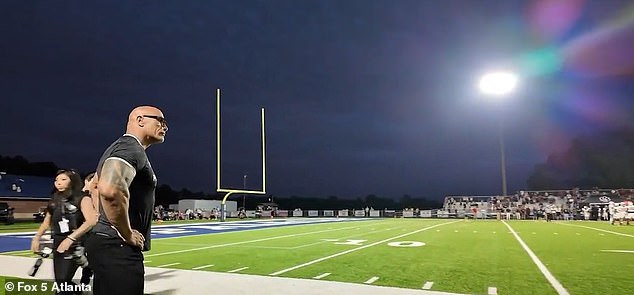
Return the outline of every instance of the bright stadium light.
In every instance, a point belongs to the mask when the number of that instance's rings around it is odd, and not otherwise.
[[[494,96],[503,96],[513,91],[517,85],[518,81],[518,76],[510,72],[503,72],[491,72],[483,75],[479,82],[478,86],[480,90],[483,94]]]
[[[508,97],[509,94],[514,90],[518,83],[518,79],[517,75],[511,72],[499,71],[494,72],[490,72],[482,76],[479,82],[478,86],[481,93],[489,97],[494,97],[499,99]],[[503,114],[500,114],[499,130],[500,162],[500,166],[502,182],[502,195],[507,196],[507,185],[505,153],[504,135],[503,128]]]

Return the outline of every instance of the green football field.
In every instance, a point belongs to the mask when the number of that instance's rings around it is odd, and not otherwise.
[[[152,251],[145,254],[145,266],[155,267],[313,279],[471,294],[568,294],[633,294],[634,280],[628,279],[634,275],[634,226],[617,226],[596,222],[495,221],[407,219],[373,219],[371,220],[299,225],[152,240]]]
[[[373,284],[420,289],[428,282],[432,282],[431,290],[476,294],[488,294],[490,286],[496,288],[498,294],[558,294],[504,223],[493,221],[383,219],[366,221],[306,225],[155,240],[152,251],[146,254],[146,265],[188,269],[198,268],[203,270],[304,278],[315,278],[345,282],[364,283],[375,278]],[[634,290],[634,284],[619,284],[621,277],[634,275],[634,253],[620,252],[606,252],[601,250],[617,250],[634,251],[634,226],[611,226],[604,223],[552,223],[528,221],[507,222],[557,281],[572,294],[626,294]]]

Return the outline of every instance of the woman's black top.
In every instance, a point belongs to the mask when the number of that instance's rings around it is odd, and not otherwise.
[[[47,211],[51,216],[51,223],[50,225],[54,235],[60,235],[65,236],[70,234],[74,230],[78,228],[85,220],[81,211],[80,204],[82,197],[81,195],[77,196],[71,196],[67,197],[57,193],[52,195],[47,207]],[[60,227],[60,222],[68,223],[68,230],[64,232],[64,228]]]

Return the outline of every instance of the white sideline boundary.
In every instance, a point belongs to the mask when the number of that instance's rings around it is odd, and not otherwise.
[[[456,293],[410,289],[351,283],[345,283],[330,281],[263,276],[188,270],[182,270],[145,267],[145,294],[166,295],[210,294],[210,290],[222,290],[222,293],[237,295],[250,295],[254,294],[267,295],[283,294],[288,295],[322,295],[345,294],[384,295],[467,295]],[[0,255],[0,265],[9,266],[0,268],[0,275],[20,278],[33,279],[26,274],[36,260],[32,258]],[[52,259],[45,259],[35,279],[46,280],[51,280],[53,276]],[[78,271],[74,279],[79,280],[82,272]]]
[[[527,253],[537,267],[559,295],[569,295],[568,291],[564,288],[562,284],[556,279],[534,253],[525,243],[514,230],[506,221],[502,220],[502,222],[511,232],[522,247]]]

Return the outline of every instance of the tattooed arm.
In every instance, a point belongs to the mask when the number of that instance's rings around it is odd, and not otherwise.
[[[106,219],[112,223],[120,233],[122,238],[129,244],[138,246],[142,246],[143,242],[143,236],[136,231],[131,229],[128,211],[130,194],[129,187],[137,172],[130,164],[119,158],[110,158],[105,160],[101,170],[98,174],[98,190]]]

